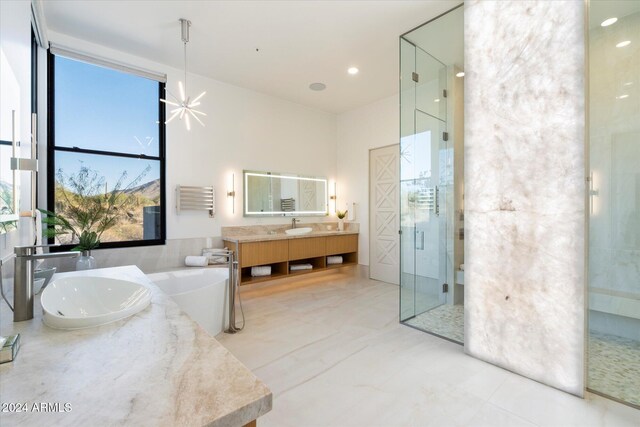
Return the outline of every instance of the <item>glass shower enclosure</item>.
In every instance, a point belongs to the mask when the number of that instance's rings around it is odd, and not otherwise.
[[[589,211],[588,352],[588,375],[587,386],[589,390],[640,408],[640,100],[640,3],[592,0],[590,4],[589,43],[589,170],[588,207]],[[612,17],[618,19],[606,26],[601,25],[604,20]]]
[[[446,68],[442,63],[403,38],[401,44],[403,67],[401,102],[402,129],[401,142],[401,282],[401,321],[405,320],[445,303],[446,297],[443,287],[446,282],[446,222],[446,168],[448,155],[446,129],[446,99],[443,94],[446,87],[443,76]]]
[[[459,32],[462,32],[462,7],[432,22],[420,27],[400,37],[400,241],[401,245],[400,310],[400,321],[410,326],[459,342],[463,341],[462,309],[463,287],[455,281],[456,260],[454,236],[457,226],[454,214],[457,208],[461,213],[462,207],[456,204],[454,192],[454,142],[453,121],[456,101],[454,83],[456,73],[462,70],[435,55],[430,41],[421,46],[421,41],[430,40],[434,30],[443,25],[451,27],[452,21],[460,20]],[[458,110],[462,112],[461,89],[457,95]],[[450,49],[445,38],[441,38],[441,48]],[[462,257],[462,243],[457,250]],[[460,146],[462,135],[461,130],[458,134]]]

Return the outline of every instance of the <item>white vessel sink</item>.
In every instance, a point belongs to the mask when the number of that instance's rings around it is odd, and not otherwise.
[[[285,230],[285,233],[289,235],[301,235],[310,233],[313,229],[310,227],[302,227],[300,228],[294,228]]]
[[[102,277],[64,277],[51,282],[44,290],[41,297],[41,304],[44,310],[44,323],[48,326],[58,329],[78,329],[102,325],[131,316],[139,312],[149,305],[151,298],[151,292],[147,287],[131,281],[114,279]]]

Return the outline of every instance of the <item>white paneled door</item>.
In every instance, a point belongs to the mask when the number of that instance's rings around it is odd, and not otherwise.
[[[399,264],[400,258],[399,235],[399,185],[400,181],[399,172],[399,144],[373,149],[369,153],[369,171],[370,175],[369,184],[370,254],[370,278],[399,285]]]

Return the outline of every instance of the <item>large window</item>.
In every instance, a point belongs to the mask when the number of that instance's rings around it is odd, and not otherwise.
[[[164,83],[129,73],[49,53],[48,209],[70,222],[78,232],[86,227],[100,234],[101,247],[136,246],[165,243],[165,198],[164,105],[159,101],[164,91]],[[57,236],[56,240],[64,245],[73,245],[79,237],[71,231]]]

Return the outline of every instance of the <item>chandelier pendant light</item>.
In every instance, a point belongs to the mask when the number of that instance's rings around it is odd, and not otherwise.
[[[187,44],[189,41],[189,29],[192,21],[182,18],[179,21],[181,25],[181,37],[184,49],[184,86],[182,81],[178,81],[180,99],[172,95],[169,91],[165,89],[166,93],[174,100],[164,99],[160,99],[161,102],[174,107],[170,112],[170,117],[165,121],[166,125],[177,117],[181,120],[185,120],[186,129],[190,131],[191,127],[190,118],[192,117],[203,126],[205,125],[198,116],[207,116],[204,112],[200,111],[195,108],[201,104],[199,100],[206,94],[206,90],[192,100],[187,94]]]

